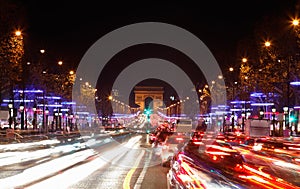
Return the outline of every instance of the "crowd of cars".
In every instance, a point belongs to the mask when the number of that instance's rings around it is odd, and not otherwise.
[[[286,139],[276,139],[268,137],[263,137],[255,138],[246,136],[241,133],[224,133],[204,131],[196,131],[188,133],[169,132],[158,131],[151,133],[151,142],[154,148],[160,149],[156,155],[161,156],[161,165],[166,166],[170,168],[167,175],[168,188],[207,188],[211,189],[216,188],[243,188],[247,189],[268,188],[276,188],[280,189],[293,188],[300,188],[300,141],[290,141]],[[158,133],[162,134],[160,137]]]

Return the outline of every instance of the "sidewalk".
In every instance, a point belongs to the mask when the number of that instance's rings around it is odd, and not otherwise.
[[[15,130],[17,131],[6,129],[8,130],[1,130],[0,133],[0,144],[4,144],[21,143],[31,142],[45,140],[58,137],[67,138],[73,137],[80,136],[80,132],[78,131],[71,132],[67,133],[59,132],[54,132],[42,133],[41,131],[35,130]]]

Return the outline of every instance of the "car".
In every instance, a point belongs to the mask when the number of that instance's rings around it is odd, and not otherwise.
[[[184,145],[186,142],[190,141],[190,136],[183,134],[172,134],[174,135],[167,136],[166,140],[162,143],[161,156],[161,165],[164,166],[168,166],[172,157],[173,157],[175,153],[179,151]]]
[[[167,174],[167,184],[168,188],[179,188],[183,189],[194,188],[237,188],[235,189],[241,188],[235,184],[238,178],[234,179],[234,177],[225,177],[224,175],[232,173],[233,174],[242,170],[243,160],[242,156],[237,152],[232,149],[225,143],[213,142],[213,141],[209,144],[205,144],[199,145],[200,149],[195,150],[195,148],[188,148],[191,146],[186,145],[182,150],[175,154],[170,162],[170,168]]]

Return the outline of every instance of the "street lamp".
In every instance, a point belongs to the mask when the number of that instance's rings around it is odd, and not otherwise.
[[[266,41],[265,43],[265,47],[270,47],[271,46],[271,42],[270,41]]]
[[[245,115],[246,117],[244,110],[241,115],[242,117],[242,132],[244,132],[245,120]]]
[[[55,127],[55,131],[59,130],[58,129],[58,113],[57,109],[54,110],[55,122],[56,122]]]
[[[58,110],[59,122],[59,129],[62,130],[62,114],[61,109]]]
[[[70,124],[70,131],[73,131],[73,118],[74,116],[72,112],[71,113],[69,118]]]
[[[289,126],[289,122],[288,118],[289,114],[288,116],[289,112],[289,107],[285,105],[283,108],[284,114],[285,125],[285,129],[290,129]]]
[[[46,117],[45,126],[45,130],[47,134],[48,132],[48,119],[49,111],[48,107],[46,107],[45,112]]]
[[[35,103],[33,107],[34,115],[33,124],[33,128],[34,130],[37,129],[37,104]]]
[[[23,33],[19,30],[18,29],[15,33],[16,36],[21,36],[22,34]]]
[[[242,62],[245,63],[248,61],[247,58],[242,58]]]
[[[264,115],[264,112],[262,107],[259,112],[259,118],[262,119],[263,119]]]
[[[249,119],[250,115],[251,117],[251,112],[249,111],[247,111],[246,114],[246,119]]]
[[[24,110],[25,106],[24,108],[24,102],[21,102],[19,108],[21,112],[21,130],[25,129],[24,128]]]
[[[299,24],[299,20],[298,19],[294,19],[293,18],[292,23],[294,26],[298,26]]]
[[[68,127],[68,117],[69,115],[67,111],[65,114],[65,125],[64,132],[67,131],[69,130],[67,129]]]
[[[273,129],[272,136],[275,136],[275,119],[276,107],[274,106],[273,105],[271,109],[272,113],[272,124],[273,122],[272,126],[273,124]]]
[[[9,128],[11,129],[12,128],[12,124],[13,110],[13,103],[11,102],[10,101],[8,105],[9,111]]]
[[[235,115],[233,111],[232,110],[231,119],[232,133],[234,130],[234,121]]]

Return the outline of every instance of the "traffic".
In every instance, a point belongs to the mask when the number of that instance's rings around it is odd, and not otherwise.
[[[238,132],[218,132],[199,130],[192,130],[189,132],[175,132],[169,128],[174,128],[178,130],[185,130],[177,125],[164,123],[154,130],[150,135],[150,142],[156,150],[156,156],[161,156],[161,166],[168,167],[167,180],[167,188],[241,188],[245,189],[252,188],[274,188],[278,189],[295,188],[300,188],[300,141],[297,137],[289,138],[254,137]]]

